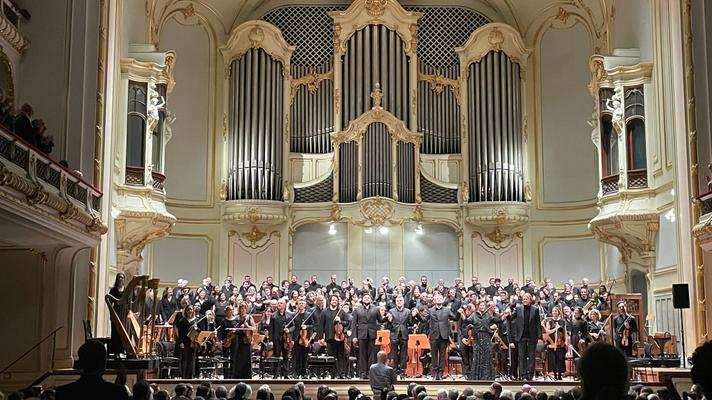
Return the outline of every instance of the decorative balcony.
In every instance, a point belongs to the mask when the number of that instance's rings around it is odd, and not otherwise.
[[[644,189],[648,187],[647,174],[647,169],[638,169],[636,170],[628,170],[627,177],[628,189]]]
[[[61,223],[67,223],[73,228],[96,238],[107,232],[107,227],[100,218],[101,202],[102,193],[80,177],[63,167],[22,139],[0,127],[0,198],[12,201],[14,205],[33,210],[35,215],[47,215]]]
[[[618,174],[605,177],[601,180],[601,184],[602,194],[604,196],[616,193],[618,192],[618,187],[619,175]]]
[[[697,197],[700,209],[700,215],[699,220],[693,229],[693,234],[700,242],[704,249],[709,250],[712,246],[712,190],[709,191]]]

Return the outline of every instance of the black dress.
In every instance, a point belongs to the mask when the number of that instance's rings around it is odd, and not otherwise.
[[[245,341],[246,331],[237,331],[237,335],[236,335],[232,345],[231,362],[231,371],[233,379],[251,379],[252,375],[251,354],[252,356],[252,344],[250,340],[247,344]],[[250,326],[249,315],[247,316],[239,316],[234,320],[238,327]],[[244,323],[247,318],[248,320],[247,324]]]
[[[491,325],[501,322],[500,316],[494,316],[486,312],[483,314],[476,312],[470,317],[470,321],[474,327],[473,359],[471,365],[473,379],[478,380],[493,380],[495,377],[492,348],[493,347],[492,338],[493,332],[490,328]]]
[[[560,379],[561,375],[565,372],[565,358],[567,350],[565,343],[566,339],[564,329],[565,324],[562,319],[556,320],[552,319],[547,322],[547,329],[552,330],[552,329],[558,331],[549,335],[554,342],[554,347],[548,347],[547,350],[549,360],[548,365],[549,372],[553,372],[556,379]],[[558,340],[559,346],[556,345]]]
[[[114,321],[111,321],[111,339],[108,345],[108,353],[113,354],[118,354],[124,351],[123,345],[120,337],[118,333],[119,331],[114,325]],[[120,320],[125,321],[128,314],[128,308],[124,305],[117,305],[114,309],[117,313]],[[123,287],[120,291],[117,287],[111,287],[109,294],[115,298],[120,299],[124,292]]]

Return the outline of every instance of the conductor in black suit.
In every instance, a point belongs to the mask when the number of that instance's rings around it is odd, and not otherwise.
[[[376,333],[378,329],[378,323],[382,322],[383,317],[379,308],[371,304],[372,298],[369,290],[364,290],[362,296],[362,305],[356,308],[353,314],[352,324],[353,342],[359,348],[359,356],[358,371],[362,379],[367,379],[370,366],[375,363],[377,350],[375,345]]]
[[[537,344],[541,337],[541,321],[539,309],[531,304],[532,299],[531,294],[525,293],[522,297],[522,304],[517,304],[509,317],[511,321],[510,338],[510,347],[515,348],[514,343],[517,343],[518,353],[519,375],[520,379],[529,380],[533,378],[535,370],[535,352]]]
[[[432,375],[435,380],[441,380],[444,368],[444,362],[446,355],[446,350],[449,344],[451,329],[449,321],[458,319],[458,315],[449,308],[443,307],[444,298],[440,293],[436,293],[433,298],[435,305],[429,309],[429,339],[431,348],[432,360]]]

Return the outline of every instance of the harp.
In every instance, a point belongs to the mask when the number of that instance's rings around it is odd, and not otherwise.
[[[132,278],[126,287],[121,297],[117,298],[108,293],[104,298],[108,307],[112,325],[118,333],[124,350],[128,358],[144,358],[153,352],[156,337],[155,333],[155,318],[158,302],[153,300],[151,310],[146,310],[145,305],[148,291],[152,289],[155,297],[158,288],[159,278],[152,279],[145,275],[140,275]],[[144,326],[144,321],[149,321],[148,326]],[[147,313],[151,315],[141,315]]]

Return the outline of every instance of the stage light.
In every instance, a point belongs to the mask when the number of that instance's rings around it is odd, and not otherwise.
[[[670,195],[673,196],[675,196],[675,190],[673,187],[670,191]]]
[[[388,234],[389,229],[386,227],[385,226],[381,226],[379,229],[379,233],[382,235],[384,235]]]
[[[422,235],[424,234],[424,230],[423,229],[422,224],[418,223],[415,229],[415,233],[418,235]]]
[[[373,232],[373,228],[369,227],[365,229],[364,232],[368,234],[374,233]]]
[[[334,223],[330,224],[330,225],[328,233],[331,235],[335,235],[337,233],[336,228]]]

